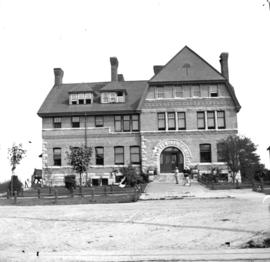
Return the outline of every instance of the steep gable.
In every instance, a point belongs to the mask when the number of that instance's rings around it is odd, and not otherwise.
[[[149,82],[167,82],[171,81],[175,82],[190,81],[210,81],[217,80],[215,81],[225,80],[225,78],[214,68],[209,64],[202,58],[192,50],[186,46],[178,53],[155,75],[151,78]]]

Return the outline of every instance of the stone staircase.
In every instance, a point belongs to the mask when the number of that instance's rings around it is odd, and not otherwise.
[[[160,183],[174,183],[174,185],[176,181],[175,178],[174,173],[162,173],[156,176],[155,177],[153,181],[153,182]]]

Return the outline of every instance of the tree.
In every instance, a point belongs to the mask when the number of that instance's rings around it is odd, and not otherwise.
[[[21,161],[26,154],[26,150],[24,148],[23,150],[22,144],[17,145],[14,143],[11,148],[8,149],[8,154],[10,162],[12,174],[11,183],[11,193],[13,194],[14,185],[13,183],[15,174],[15,170],[17,166],[18,165],[19,165]]]
[[[66,152],[68,162],[72,167],[74,171],[80,175],[80,189],[81,191],[82,181],[82,173],[86,172],[88,169],[90,162],[92,154],[92,149],[93,148],[84,146],[80,147],[73,147],[71,145],[68,152]]]
[[[241,174],[246,178],[253,181],[255,172],[259,171],[261,167],[260,160],[259,156],[256,153],[257,148],[255,144],[249,138],[245,137],[241,137],[236,135],[232,135],[223,140],[219,141],[222,145],[222,149],[221,153],[223,158],[232,172],[233,184],[235,181],[235,174],[241,170]]]

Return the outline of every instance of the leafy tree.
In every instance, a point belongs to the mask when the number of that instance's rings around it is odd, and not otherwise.
[[[143,182],[143,178],[132,165],[127,166],[129,167],[124,167],[120,168],[120,171],[126,179],[126,184],[133,187],[134,186],[138,184]]]
[[[219,142],[223,143],[222,144],[222,154],[223,158],[232,172],[233,180],[234,184],[236,173],[241,170],[241,174],[246,178],[253,182],[255,172],[261,171],[262,166],[260,163],[260,159],[256,152],[257,148],[255,144],[250,139],[246,137],[242,137],[235,135],[227,137],[228,138]]]
[[[11,183],[10,188],[12,193],[13,193],[14,187],[14,181],[17,181],[15,177],[15,170],[17,166],[18,165],[19,165],[21,161],[26,154],[26,150],[24,148],[23,150],[22,144],[17,145],[14,143],[11,148],[8,149],[8,155],[10,162],[12,174]]]
[[[82,181],[82,173],[86,172],[88,169],[90,162],[92,154],[92,149],[93,148],[84,146],[80,147],[73,147],[71,145],[68,152],[66,152],[68,162],[72,167],[74,171],[80,175],[80,189],[81,191]]]

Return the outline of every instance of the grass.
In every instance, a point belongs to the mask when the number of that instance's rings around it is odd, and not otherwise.
[[[70,193],[65,187],[59,187],[51,189],[45,187],[43,188],[32,188],[24,192],[23,196],[19,195],[16,200],[16,203],[14,198],[10,199],[6,199],[6,195],[0,199],[0,205],[18,205],[22,206],[41,205],[60,205],[83,204],[110,203],[123,203],[134,202],[138,200],[140,193],[144,191],[146,184],[141,184],[141,191],[136,191],[134,187],[121,188],[117,186],[85,187],[82,188],[82,194],[80,193],[78,188],[74,191],[73,196]],[[55,194],[55,190],[57,190],[57,194]]]

